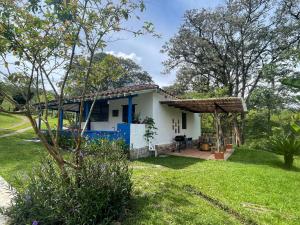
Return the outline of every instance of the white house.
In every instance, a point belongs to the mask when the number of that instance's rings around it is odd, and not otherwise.
[[[175,136],[183,135],[187,138],[194,140],[198,140],[201,135],[201,112],[212,112],[228,110],[232,110],[232,103],[242,103],[241,98],[228,98],[222,101],[219,99],[212,99],[212,101],[202,100],[181,100],[163,90],[156,85],[135,85],[102,92],[94,95],[86,96],[84,104],[84,117],[88,118],[92,102],[96,96],[97,100],[91,113],[90,120],[81,124],[81,128],[87,123],[85,135],[91,138],[106,138],[110,140],[120,139],[124,139],[129,146],[133,158],[141,157],[149,155],[148,144],[145,138],[146,125],[142,123],[144,119],[148,117],[153,118],[157,129],[151,143],[160,152],[174,148],[174,140]],[[63,110],[79,113],[80,98],[76,97],[65,100]],[[57,109],[57,102],[50,102],[49,107],[53,109]],[[60,114],[61,122],[63,119],[63,111]],[[241,108],[244,104],[236,104]]]

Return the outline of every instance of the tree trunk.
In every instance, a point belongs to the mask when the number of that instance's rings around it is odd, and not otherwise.
[[[244,133],[245,127],[246,113],[244,112],[241,113],[241,117],[240,132],[240,143],[243,144],[245,143],[245,137]]]
[[[284,160],[285,166],[289,169],[291,169],[293,165],[294,158],[292,154],[285,154],[284,156]]]
[[[240,130],[238,125],[237,116],[235,113],[233,116],[233,140],[234,138],[233,143],[234,144],[238,146],[240,146],[241,142],[240,134]]]

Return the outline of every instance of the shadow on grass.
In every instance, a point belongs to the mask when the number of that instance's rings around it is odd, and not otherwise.
[[[173,169],[182,169],[197,163],[205,161],[202,159],[190,158],[186,157],[172,156],[167,156],[165,157],[151,157],[137,160],[137,161],[150,164],[158,165],[166,167]]]
[[[260,150],[252,150],[240,148],[236,150],[232,156],[227,161],[247,164],[262,165],[266,165],[274,168],[278,168],[290,171],[300,172],[300,168],[295,166],[294,166],[290,169],[286,168],[284,164],[283,157],[277,154],[271,152]]]

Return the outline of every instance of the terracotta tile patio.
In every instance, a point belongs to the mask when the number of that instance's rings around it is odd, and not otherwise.
[[[199,151],[198,149],[192,148],[187,148],[189,149],[184,149],[179,152],[177,151],[165,153],[168,155],[178,156],[187,157],[197,158],[207,160],[216,160],[214,156],[214,154],[209,151]],[[224,160],[226,160],[231,156],[234,151],[233,149],[229,149],[231,150],[227,150],[224,155]]]

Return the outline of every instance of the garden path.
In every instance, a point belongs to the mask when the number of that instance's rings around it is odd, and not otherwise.
[[[0,176],[0,208],[2,209],[6,209],[10,206],[11,202],[12,199],[15,194],[15,190]],[[0,225],[5,225],[8,223],[9,219],[8,217],[0,213]]]

